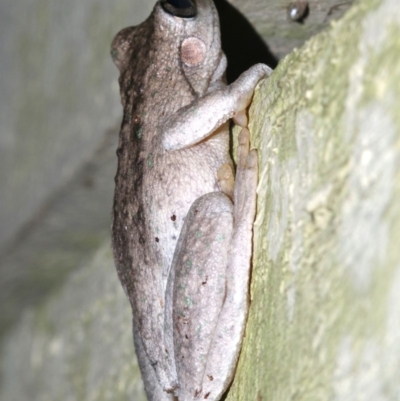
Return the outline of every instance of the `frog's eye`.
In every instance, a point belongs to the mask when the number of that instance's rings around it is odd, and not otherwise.
[[[182,18],[191,18],[195,17],[197,13],[195,4],[193,0],[161,0],[161,4],[164,10],[168,13],[175,16]]]

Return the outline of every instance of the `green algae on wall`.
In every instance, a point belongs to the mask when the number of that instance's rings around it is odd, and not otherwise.
[[[396,0],[367,0],[358,3],[339,21],[285,58],[269,80],[263,82],[255,96],[250,116],[253,145],[259,150],[260,170],[251,297],[251,305],[244,344],[235,378],[227,400],[398,400],[400,389],[398,374],[400,370],[400,206],[400,90],[400,10]]]

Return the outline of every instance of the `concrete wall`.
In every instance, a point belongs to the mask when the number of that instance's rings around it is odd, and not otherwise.
[[[107,131],[117,126],[121,112],[118,86],[116,80],[118,74],[109,57],[109,46],[113,36],[120,28],[140,22],[147,16],[152,5],[149,1],[136,1],[135,7],[130,6],[129,2],[83,1],[15,0],[3,0],[0,5],[0,88],[0,178],[1,192],[0,215],[0,249],[26,224],[56,190],[62,187],[81,167],[83,162],[89,159],[102,142]]]

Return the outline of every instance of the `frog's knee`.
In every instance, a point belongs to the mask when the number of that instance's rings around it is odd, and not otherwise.
[[[227,213],[232,215],[233,211],[233,205],[228,195],[222,192],[213,192],[204,195],[197,199],[193,204],[189,213],[195,216],[207,215],[207,216],[223,214]]]

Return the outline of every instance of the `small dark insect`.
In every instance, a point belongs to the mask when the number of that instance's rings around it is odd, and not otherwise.
[[[307,1],[303,1],[299,0],[293,2],[288,5],[287,11],[288,19],[294,22],[302,23],[309,13],[309,6]]]

